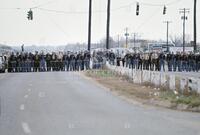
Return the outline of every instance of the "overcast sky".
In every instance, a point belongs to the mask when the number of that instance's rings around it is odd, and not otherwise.
[[[88,10],[88,0],[0,0],[0,43],[15,45],[27,44],[32,45],[64,45],[68,43],[87,42]],[[130,33],[139,33],[140,38],[157,40],[161,39],[166,40],[166,25],[162,22],[168,20],[173,21],[170,25],[170,35],[182,35],[182,25],[181,14],[179,14],[179,8],[189,8],[190,10],[186,24],[186,33],[190,35],[193,39],[193,0],[137,0],[140,4],[140,16],[135,16],[136,6],[136,1],[132,0],[111,0],[112,7],[111,14],[111,37],[117,38],[118,33],[119,34],[124,37],[125,28],[128,27]],[[93,0],[92,36],[92,42],[97,42],[106,36],[106,16],[107,0]],[[27,11],[32,7],[39,6],[37,5],[42,5],[40,8],[59,11],[67,11],[65,12],[52,12],[43,10],[36,8],[32,9],[34,14],[34,21],[28,21],[27,16]],[[200,24],[200,3],[198,0],[197,11],[197,23]],[[197,30],[197,39],[200,43],[200,26],[198,25]],[[163,7],[166,3],[167,7],[167,15],[162,15]],[[14,9],[19,8],[21,9]]]

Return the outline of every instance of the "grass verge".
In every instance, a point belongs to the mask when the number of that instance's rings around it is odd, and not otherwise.
[[[176,94],[172,91],[163,91],[162,93],[161,91],[160,98],[166,100],[167,100],[173,103],[178,104],[183,104],[188,105],[188,106],[193,108],[194,107],[199,107],[200,105],[200,96],[197,94],[192,94],[187,96],[185,95],[180,94]]]
[[[194,93],[190,95],[185,95],[179,94],[170,90],[168,90],[164,88],[157,88],[153,85],[149,83],[140,84],[136,84],[132,83],[132,80],[128,77],[107,69],[104,70],[94,70],[86,71],[85,75],[95,80],[99,83],[110,89],[112,93],[113,92],[117,93],[117,95],[125,97],[128,99],[131,99],[136,100],[142,103],[148,104],[152,104],[169,108],[178,108],[179,105],[184,105],[188,106],[183,110],[190,111],[194,111],[188,109],[194,108],[198,108],[198,106],[200,110],[200,95]]]

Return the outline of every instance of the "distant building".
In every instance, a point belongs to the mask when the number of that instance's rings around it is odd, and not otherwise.
[[[176,46],[172,43],[168,43],[168,45],[164,42],[154,42],[152,43],[148,43],[148,51],[151,52],[167,52],[167,47],[170,47],[168,48],[173,47],[174,47]]]
[[[13,49],[9,46],[1,44],[0,45],[0,55],[7,54],[13,51]]]
[[[183,52],[183,47],[169,47],[169,51],[174,53],[175,55],[178,51],[179,53]],[[194,51],[194,48],[192,47],[185,47],[185,53],[189,53]]]

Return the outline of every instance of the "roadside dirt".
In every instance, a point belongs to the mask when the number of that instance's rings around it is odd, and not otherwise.
[[[184,105],[178,105],[169,101],[170,100],[164,100],[160,98],[160,94],[162,94],[162,90],[160,90],[160,89],[150,85],[151,84],[138,85],[140,84],[135,84],[127,80],[125,77],[121,76],[111,76],[107,77],[103,76],[100,76],[92,72],[93,73],[89,73],[87,72],[83,74],[88,77],[107,88],[111,92],[115,95],[120,97],[131,103],[136,103],[137,101],[137,104],[144,105],[157,106],[167,108],[184,111],[190,111],[199,112],[199,108],[191,110],[187,107]]]
[[[133,102],[138,101],[138,103],[145,104],[152,103],[156,98],[157,100],[159,99],[155,97],[159,95],[158,94],[160,90],[156,88],[152,88],[151,86],[143,86],[129,82],[125,79],[121,77],[114,77],[116,76],[110,77],[97,77],[97,76],[93,74],[84,73],[85,76],[89,77],[93,80],[107,88],[108,88],[109,92],[110,91],[114,94],[124,98],[129,101],[131,101],[132,99]]]

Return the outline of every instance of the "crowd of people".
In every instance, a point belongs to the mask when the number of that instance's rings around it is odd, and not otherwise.
[[[90,52],[86,51],[82,52],[75,52],[77,53],[69,52],[64,52],[66,53],[60,52],[57,53],[55,52],[45,54],[44,52],[39,53],[39,52],[32,53],[24,52],[19,53],[19,52],[11,54],[8,59],[8,72],[36,72],[55,71],[79,71],[86,70],[90,69],[90,61],[91,57]]]
[[[124,52],[121,56],[119,55],[115,55],[113,52],[110,56],[110,64],[114,64],[116,61],[116,65],[119,66],[128,67],[134,69],[149,70],[156,71],[183,72],[181,71],[192,72],[190,71],[196,72],[200,71],[200,54],[188,53],[175,53],[177,54],[171,53],[165,53],[161,52],[161,53],[156,52],[152,52],[150,53],[128,53],[124,54]]]
[[[200,54],[188,53],[165,53],[161,52],[161,53],[156,52],[146,53],[140,53],[122,52],[121,54],[110,51],[93,51],[91,54],[89,51],[73,52],[59,52],[45,53],[41,52],[29,53],[20,52],[22,53],[13,53],[9,56],[8,61],[8,72],[29,72],[60,71],[79,71],[88,70],[92,68],[94,69],[98,69],[103,67],[107,61],[112,65],[127,67],[133,69],[144,70],[159,71],[180,72],[184,71],[189,72],[193,71],[194,72],[200,72]],[[91,64],[89,64],[92,63],[92,67]]]

